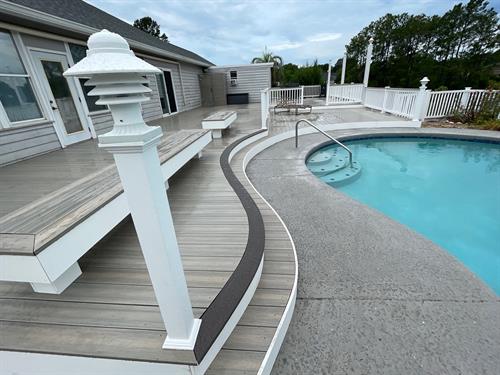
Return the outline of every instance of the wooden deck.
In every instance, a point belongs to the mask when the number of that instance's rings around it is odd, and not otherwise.
[[[0,350],[47,353],[156,362],[175,362],[192,363],[192,356],[180,357],[179,353],[161,349],[166,334],[132,222],[129,217],[79,261],[83,275],[60,295],[36,294],[28,284],[0,282]],[[219,163],[220,155],[227,145],[259,125],[258,108],[254,111],[245,109],[237,111],[239,116],[227,138],[213,141],[205,150],[202,159],[192,161],[170,180],[168,193],[194,314],[199,318],[215,298],[240,261],[248,239],[248,220],[241,203],[224,176]],[[256,292],[242,318],[207,372],[214,374],[234,373],[257,373],[273,338],[291,293],[295,278],[295,262],[292,245],[284,227],[274,213],[251,188],[244,175],[241,164],[244,152],[240,152],[232,159],[231,166],[258,205],[264,220],[266,236],[263,274]],[[107,155],[94,164],[96,169],[105,168],[111,162]],[[169,130],[181,125],[173,118]],[[206,111],[200,109],[198,127]]]

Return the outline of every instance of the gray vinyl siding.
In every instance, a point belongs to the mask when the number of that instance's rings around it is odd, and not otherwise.
[[[110,131],[112,129],[113,125],[113,120],[111,115],[109,111],[101,113],[90,113],[90,117],[97,135],[100,135]]]
[[[271,68],[268,66],[259,67],[257,63],[253,66],[240,66],[220,68],[212,68],[208,69],[209,73],[213,72],[215,73],[226,72],[227,92],[228,94],[247,93],[249,94],[249,103],[260,103],[260,91],[267,88],[271,87]],[[230,71],[237,71],[237,86],[231,86]]]
[[[201,106],[201,97],[200,76],[203,72],[201,68],[190,64],[181,64],[182,77],[184,88],[184,92],[185,100],[184,105],[182,108],[183,111],[193,109]]]
[[[53,126],[51,122],[33,126],[5,129],[0,131],[0,166],[9,164],[39,155],[55,150],[60,149],[61,147]]]

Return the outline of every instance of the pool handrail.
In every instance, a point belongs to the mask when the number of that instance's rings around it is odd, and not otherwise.
[[[298,145],[298,127],[301,122],[305,122],[306,123],[327,137],[331,140],[336,143],[347,151],[349,155],[349,165],[352,166],[352,152],[349,148],[339,141],[322,130],[316,126],[311,122],[310,121],[305,119],[300,119],[302,120],[297,121],[295,125],[295,146],[297,149]]]

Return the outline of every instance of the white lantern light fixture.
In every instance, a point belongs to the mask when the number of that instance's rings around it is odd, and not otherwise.
[[[152,91],[143,85],[149,81],[143,76],[147,74],[161,73],[159,69],[136,57],[125,39],[119,35],[103,29],[89,38],[87,56],[64,73],[65,76],[90,78],[85,85],[95,86],[88,95],[100,97],[96,104],[109,106],[114,122],[113,130],[99,137],[99,147],[109,150],[113,154],[130,210],[141,248],[167,333],[163,348],[181,350],[193,350],[201,322],[194,318],[178,247],[164,180],[156,147],[162,136],[161,128],[146,125],[142,117],[141,103],[150,99],[145,95]]]

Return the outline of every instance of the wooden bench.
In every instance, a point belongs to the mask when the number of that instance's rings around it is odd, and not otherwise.
[[[220,111],[212,114],[206,118],[202,122],[202,129],[212,130],[213,138],[222,138],[222,130],[229,128],[233,122],[237,119],[237,113],[234,111]]]
[[[59,294],[82,273],[77,261],[83,255],[129,214],[129,209],[116,168],[114,164],[81,179],[0,218],[0,280],[23,282],[30,282],[36,292]],[[191,159],[200,154],[203,148],[212,141],[209,130],[182,130],[174,133],[166,133],[158,147],[158,151],[163,175],[165,181]]]

